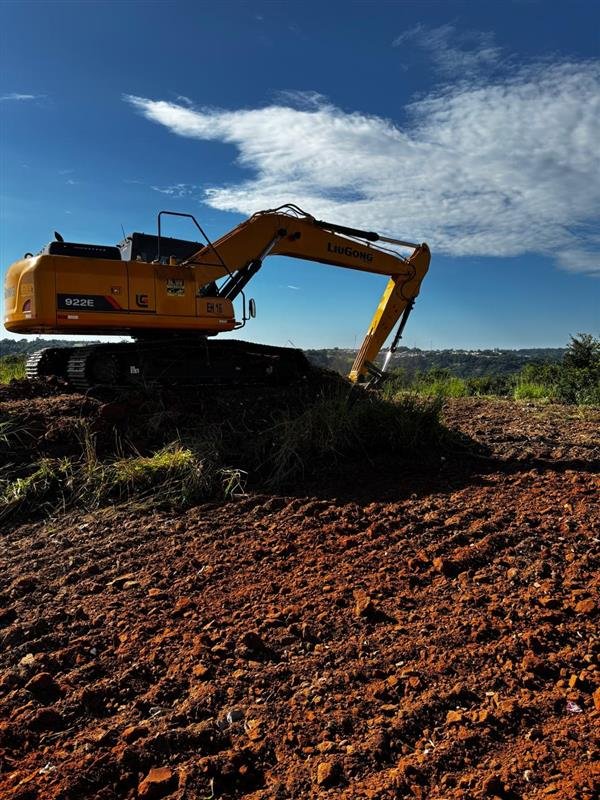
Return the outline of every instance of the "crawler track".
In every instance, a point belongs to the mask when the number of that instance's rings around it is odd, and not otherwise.
[[[310,365],[300,350],[262,345],[233,340],[221,341],[176,338],[131,343],[101,344],[70,348],[50,348],[36,352],[27,360],[26,373],[29,379],[53,377],[67,381],[70,386],[84,393],[96,387],[126,388],[147,384],[171,387],[191,387],[207,385],[272,384],[284,384],[301,377],[310,371]]]

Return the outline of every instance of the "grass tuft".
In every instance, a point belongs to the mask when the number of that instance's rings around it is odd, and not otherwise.
[[[26,356],[15,355],[6,356],[0,357],[0,384],[6,384],[15,379],[25,379],[25,368]]]

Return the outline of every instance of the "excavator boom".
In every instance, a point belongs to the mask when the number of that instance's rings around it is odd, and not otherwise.
[[[260,212],[193,256],[188,263],[214,270],[211,274],[214,280],[226,274],[224,264],[254,275],[267,255],[282,255],[390,277],[358,353],[349,376],[352,381],[361,380],[369,372],[379,373],[372,365],[395,325],[406,312],[405,323],[430,263],[430,251],[426,243],[417,244],[381,236],[376,233],[325,222],[303,213],[298,216],[276,210]],[[373,243],[379,241],[413,249],[412,254],[407,259],[395,251],[379,247]],[[255,258],[245,261],[249,253],[256,253]]]

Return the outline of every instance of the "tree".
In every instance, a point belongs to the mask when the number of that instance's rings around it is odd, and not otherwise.
[[[563,358],[563,364],[567,367],[571,367],[580,369],[585,368],[592,368],[600,363],[600,341],[590,334],[581,333],[576,336],[571,336],[571,342]]]

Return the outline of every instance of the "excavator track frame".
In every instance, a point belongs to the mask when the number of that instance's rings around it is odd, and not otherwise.
[[[197,338],[192,340],[146,340],[139,342],[108,344],[97,344],[68,348],[50,348],[34,353],[27,362],[26,374],[29,379],[44,379],[52,375],[67,382],[71,387],[83,393],[100,388],[123,390],[148,388],[154,385],[190,389],[206,386],[226,386],[288,383],[306,378],[313,369],[301,350],[256,344],[235,340],[217,341]]]

